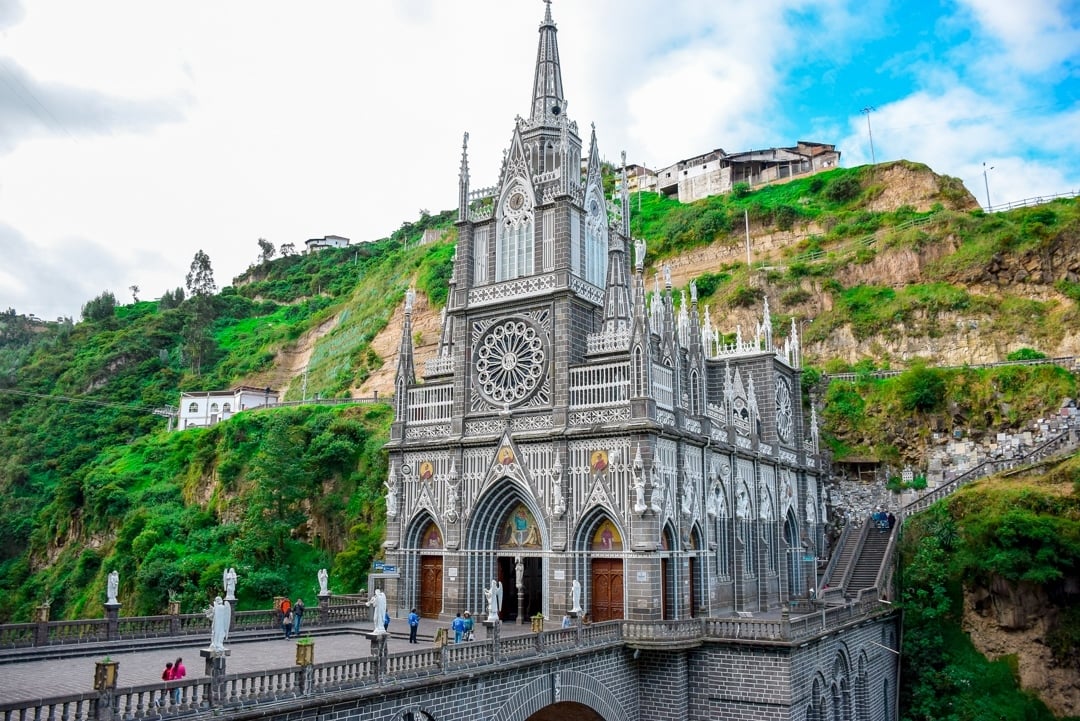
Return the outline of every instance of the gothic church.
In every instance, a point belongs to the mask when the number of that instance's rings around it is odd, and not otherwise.
[[[410,292],[406,298],[389,454],[386,563],[397,568],[385,585],[393,613],[414,606],[427,618],[485,609],[485,591],[494,579],[504,587],[500,618],[519,623],[539,613],[557,619],[577,606],[592,619],[660,620],[766,611],[811,592],[822,547],[822,474],[815,419],[800,412],[800,342],[793,326],[781,345],[774,337],[767,302],[757,332],[727,343],[698,301],[695,288],[674,290],[666,268],[647,282],[645,242],[630,239],[628,195],[611,202],[604,196],[596,131],[589,135],[586,156],[578,125],[567,116],[555,26],[549,2],[541,25],[528,117],[516,119],[495,187],[472,188],[464,135],[458,192],[457,249],[437,355],[418,370],[413,359]]]

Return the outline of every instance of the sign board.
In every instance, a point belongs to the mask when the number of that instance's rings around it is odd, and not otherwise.
[[[565,569],[554,569],[554,580],[565,580]]]
[[[815,561],[815,556],[811,555],[804,555],[803,557],[803,561],[806,562],[811,562]]]
[[[374,569],[377,570],[383,570],[385,565],[383,560],[377,560],[375,561],[374,562]]]
[[[638,571],[636,577],[638,582],[647,582],[648,578],[648,574],[647,571]]]
[[[397,570],[395,565],[383,564],[382,569],[383,573],[395,573]]]
[[[448,567],[447,572],[448,578],[452,579],[456,579],[458,575],[458,567]]]

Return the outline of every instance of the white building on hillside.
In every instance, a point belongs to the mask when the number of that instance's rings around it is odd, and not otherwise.
[[[343,248],[349,246],[350,240],[344,237],[335,235],[328,235],[322,238],[316,238],[305,240],[306,252],[311,253],[326,248]]]
[[[181,394],[178,429],[184,429],[192,427],[208,427],[227,419],[237,412],[279,403],[279,392],[269,388],[257,388],[249,386],[238,386],[230,391],[185,392]]]

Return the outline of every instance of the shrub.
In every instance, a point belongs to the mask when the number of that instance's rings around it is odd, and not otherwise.
[[[1043,353],[1030,348],[1025,347],[1009,353],[1006,358],[1008,361],[1033,360],[1044,359],[1048,357]]]
[[[858,197],[862,190],[861,185],[857,177],[853,174],[847,174],[836,177],[832,180],[824,191],[824,195],[827,200],[837,203],[843,203],[854,199]]]

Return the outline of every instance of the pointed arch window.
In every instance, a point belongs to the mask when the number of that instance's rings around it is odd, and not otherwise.
[[[585,233],[585,261],[584,276],[585,280],[599,287],[604,287],[606,278],[607,264],[608,235],[607,220],[605,203],[602,193],[595,187],[591,187],[586,204]]]
[[[488,283],[488,260],[489,226],[485,225],[476,228],[474,232],[473,257],[474,265],[474,271],[473,280],[475,285],[480,285]]]
[[[533,274],[534,270],[534,203],[528,190],[520,185],[513,185],[504,196],[500,211],[496,255],[496,281],[502,281]]]

